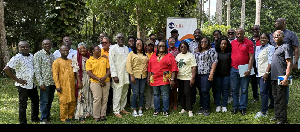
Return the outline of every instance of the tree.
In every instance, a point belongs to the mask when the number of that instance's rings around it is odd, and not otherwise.
[[[261,0],[256,0],[256,11],[255,15],[256,13],[255,21],[255,25],[260,25],[260,19],[261,5]]]
[[[245,0],[242,0],[241,13],[241,23],[240,28],[243,28],[244,30],[245,24]]]
[[[226,3],[227,7],[227,26],[231,25],[230,24],[230,18],[231,8],[230,4],[231,6],[230,1],[231,0],[227,0],[227,5]]]
[[[6,37],[6,33],[4,21],[4,4],[3,0],[0,0],[0,66],[1,72],[0,72],[1,74],[0,75],[2,76],[2,70],[5,66],[6,64],[9,60],[9,53],[7,49],[8,49]]]
[[[217,0],[216,5],[216,18],[219,25],[223,24],[222,23],[222,0]]]

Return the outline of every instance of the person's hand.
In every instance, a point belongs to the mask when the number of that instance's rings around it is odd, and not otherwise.
[[[78,89],[82,89],[83,85],[82,82],[79,82],[78,85]]]
[[[19,78],[18,79],[16,82],[22,84],[23,85],[27,85],[27,81]]]
[[[108,77],[103,77],[99,79],[99,82],[103,82],[104,83],[107,78]]]
[[[62,89],[60,88],[56,88],[57,92],[61,93]]]
[[[195,79],[192,78],[190,81],[190,86],[192,87],[194,85]]]
[[[289,84],[287,79],[284,79],[284,80],[280,82],[280,85],[284,86],[288,86]]]
[[[209,81],[213,81],[213,74],[210,74],[208,80]]]
[[[132,76],[131,77],[131,83],[136,84],[135,78]]]
[[[244,74],[244,77],[250,76],[250,71],[246,71]]]
[[[106,83],[104,82],[100,82],[100,86],[103,87],[107,86],[106,85]]]
[[[268,79],[268,75],[269,74],[265,73],[262,78],[263,78],[263,80],[265,83]]]
[[[117,77],[113,77],[113,79],[115,83],[119,83],[119,78]]]
[[[171,90],[173,88],[175,84],[174,80],[171,80],[170,83]]]
[[[46,88],[45,84],[41,84],[43,85],[40,85],[40,89],[43,91],[47,90],[46,89]]]

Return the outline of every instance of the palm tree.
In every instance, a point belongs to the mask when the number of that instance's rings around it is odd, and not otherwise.
[[[227,26],[231,25],[230,24],[230,10],[231,12],[230,0],[227,0]]]
[[[3,0],[0,0],[0,67],[1,71],[9,60],[9,55],[7,43],[6,36],[6,32],[4,22],[4,4]]]
[[[223,24],[222,23],[222,0],[217,0],[216,5],[216,18],[219,25]]]
[[[261,0],[256,0],[256,14],[255,21],[255,25],[260,25],[260,19],[261,5]]]
[[[243,28],[244,30],[245,22],[245,0],[242,0],[241,14],[241,23],[240,28]]]

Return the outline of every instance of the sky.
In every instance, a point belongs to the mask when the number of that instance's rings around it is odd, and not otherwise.
[[[216,11],[216,1],[218,0],[210,0],[211,5],[210,6],[210,19],[212,15],[213,16],[214,16]],[[209,2],[208,0],[204,5],[204,9],[206,13],[208,13],[207,10],[208,10]]]

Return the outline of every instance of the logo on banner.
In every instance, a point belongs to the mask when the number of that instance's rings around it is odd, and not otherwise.
[[[183,24],[176,24],[172,22],[171,21],[168,25],[170,29],[177,28],[183,28]]]

